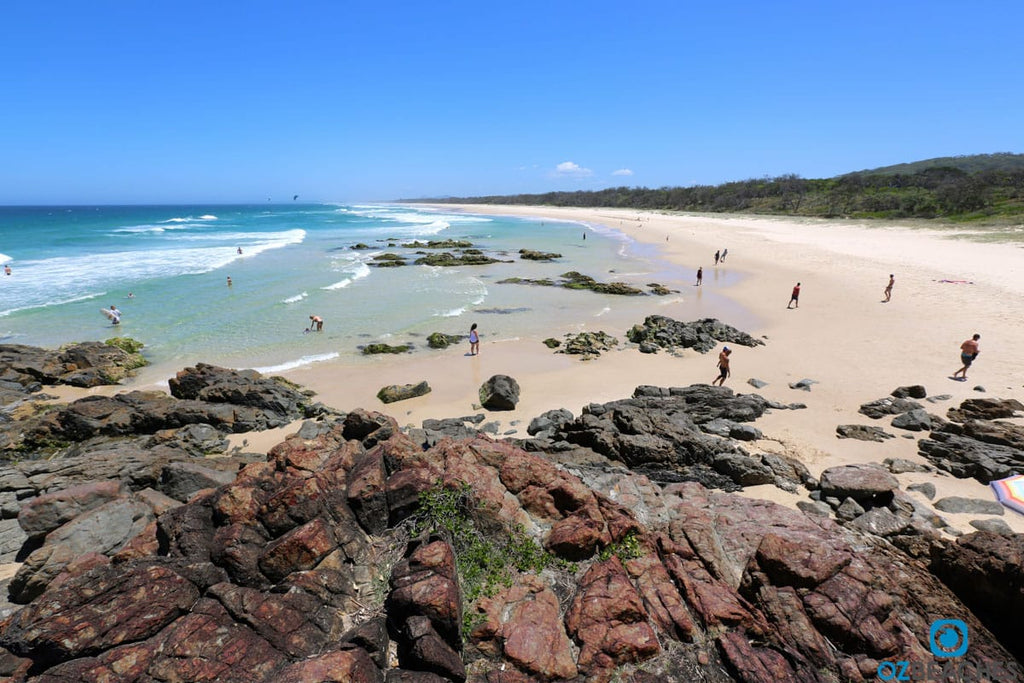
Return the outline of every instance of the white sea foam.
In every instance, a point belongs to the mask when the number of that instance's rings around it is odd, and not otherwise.
[[[2,253],[0,253],[0,262],[7,263],[13,261],[12,257]]]
[[[340,356],[338,352],[331,352],[329,353],[305,356],[301,358],[272,366],[252,368],[263,374],[283,372],[316,363],[331,360]]]
[[[4,303],[11,307],[7,312],[76,301],[81,298],[80,292],[118,287],[120,283],[190,274],[208,273],[225,266],[242,257],[236,253],[235,240],[231,239],[230,246],[222,243],[187,245],[176,240],[170,244],[182,244],[170,248],[88,254],[19,262],[17,287],[5,293]],[[246,257],[303,242],[306,234],[304,230],[295,229],[276,233],[245,233],[250,239],[246,245]]]
[[[290,297],[283,299],[281,302],[287,304],[296,303],[304,299],[309,295],[305,291],[300,294]]]
[[[447,311],[435,313],[435,317],[457,317],[461,315],[467,310],[464,306],[459,308],[453,309]]]
[[[594,315],[594,317],[601,317],[610,312],[612,308],[608,307],[603,307],[599,312]]]
[[[320,288],[324,290],[335,290],[345,288],[355,281],[369,276],[372,272],[369,266],[361,261],[356,261],[347,266],[342,270],[349,272],[351,276],[342,280]]]
[[[163,223],[182,223],[219,220],[216,216],[207,214],[199,217],[177,217],[161,221]]]
[[[0,317],[5,317],[16,312],[33,308],[43,308],[84,301],[104,296],[106,296],[107,292],[102,292],[90,293],[78,296],[73,296],[46,301],[42,303],[8,309],[0,311]]]
[[[345,288],[351,284],[353,278],[345,278],[345,279],[323,287],[320,289],[331,291]]]

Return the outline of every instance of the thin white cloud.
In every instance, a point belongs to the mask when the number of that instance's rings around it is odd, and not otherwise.
[[[557,164],[555,171],[555,175],[562,176],[580,178],[589,177],[593,175],[593,171],[587,168],[582,167],[571,161],[567,161]]]
[[[623,168],[624,169],[619,169],[612,172],[612,176],[631,176],[635,174],[631,169]]]

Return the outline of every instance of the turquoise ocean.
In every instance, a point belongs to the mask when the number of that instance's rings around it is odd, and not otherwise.
[[[400,205],[293,204],[280,205],[0,207],[0,265],[10,265],[11,276],[0,275],[0,343],[55,347],[68,342],[129,336],[145,343],[144,354],[156,366],[174,370],[200,361],[277,372],[324,361],[366,362],[358,348],[370,342],[412,343],[416,353],[435,353],[426,346],[426,336],[435,331],[464,334],[477,322],[485,342],[561,335],[571,331],[604,329],[620,338],[628,326],[655,312],[677,317],[711,315],[729,303],[723,298],[695,299],[691,272],[680,272],[659,259],[656,250],[633,241],[609,225],[473,214]],[[509,262],[482,266],[377,268],[370,265],[373,255],[391,252],[416,258],[415,249],[392,245],[443,239],[469,240],[486,253]],[[668,296],[622,297],[556,288],[497,283],[506,277],[552,278],[573,269],[602,281],[620,281],[642,287],[656,281],[680,291]],[[562,258],[550,263],[520,260],[521,248],[562,253]],[[123,312],[121,325],[113,327],[100,311],[114,305]],[[306,333],[310,314],[325,320],[322,333]],[[370,249],[352,249],[361,242]]]

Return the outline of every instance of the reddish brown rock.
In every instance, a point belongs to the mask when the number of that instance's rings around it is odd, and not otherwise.
[[[364,529],[370,534],[380,534],[387,528],[389,513],[385,482],[386,476],[383,455],[379,450],[375,449],[357,457],[348,475],[347,500],[348,504]]]
[[[306,657],[320,652],[324,643],[331,634],[332,628],[341,625],[333,623],[329,610],[321,610],[319,601],[310,595],[299,592],[277,593],[265,593],[255,589],[238,586],[228,583],[222,583],[211,586],[206,595],[218,600],[227,610],[234,620],[247,625],[277,650],[295,658]]]
[[[337,542],[332,529],[323,519],[318,518],[289,532],[283,536],[267,545],[261,554],[258,563],[261,572],[273,582],[280,581],[291,572],[311,569],[324,557],[337,547]]]
[[[107,565],[72,578],[13,615],[4,625],[0,644],[16,653],[28,653],[40,650],[46,652],[53,663],[150,637],[193,607],[200,594],[195,586],[168,568],[159,566],[140,567],[138,571],[128,571],[124,567]]]
[[[647,621],[647,614],[640,597],[618,559],[614,558],[608,561],[595,564],[586,573],[580,583],[580,588],[566,615],[567,630],[580,644],[578,666],[583,673],[609,668],[621,663],[639,661],[658,653],[660,647],[653,629]]]
[[[447,642],[455,644],[460,642],[462,607],[455,566],[455,558],[451,547],[443,541],[436,541],[412,547],[408,557],[398,562],[393,568],[390,583],[392,590],[388,598],[389,613],[397,614],[403,619],[409,616],[425,616],[429,618],[437,631]]]
[[[592,557],[597,550],[610,544],[611,539],[605,527],[603,520],[591,518],[582,514],[578,514],[558,521],[553,524],[545,543],[547,549],[559,556],[571,560],[582,560]]]
[[[521,670],[540,680],[572,679],[578,674],[570,642],[561,619],[558,599],[546,584],[537,577],[522,575],[516,583],[492,598],[481,598],[477,609],[484,617],[482,624],[472,633],[479,647],[487,649],[488,644],[494,645],[488,651],[495,655],[503,655]]]
[[[282,670],[277,679],[278,683],[309,683],[313,681],[320,683],[383,683],[384,675],[374,664],[366,652],[356,647],[324,654],[289,665]]]

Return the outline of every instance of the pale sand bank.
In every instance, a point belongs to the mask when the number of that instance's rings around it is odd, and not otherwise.
[[[919,461],[915,439],[903,438],[907,433],[856,413],[860,404],[883,397],[899,385],[923,384],[931,395],[950,394],[951,400],[925,406],[938,416],[967,397],[1024,398],[1024,250],[1014,245],[970,242],[938,231],[825,221],[717,216],[672,215],[631,211],[537,207],[463,206],[472,213],[526,215],[607,225],[655,248],[678,270],[675,284],[687,304],[704,302],[701,315],[716,317],[767,340],[765,348],[733,347],[733,374],[726,384],[738,392],[755,392],[775,401],[806,403],[807,410],[773,412],[756,423],[767,437],[753,448],[798,456],[816,476],[827,467],[847,463],[879,462],[890,456]],[[682,386],[714,379],[716,354],[644,355],[632,348],[615,351],[589,362],[551,352],[535,337],[495,343],[482,328],[481,355],[467,356],[468,346],[381,358],[358,367],[326,362],[284,373],[288,378],[316,391],[318,400],[344,411],[360,407],[393,415],[401,425],[418,425],[425,419],[477,414],[478,388],[492,374],[515,376],[523,391],[516,411],[487,414],[487,420],[500,422],[499,434],[513,430],[524,437],[530,419],[549,409],[566,408],[578,415],[585,404],[629,397],[636,385]],[[954,495],[992,499],[989,487],[941,474],[900,474],[902,485],[930,480],[940,497]],[[880,444],[835,438],[836,424],[877,424],[898,437]],[[383,385],[414,383],[426,379],[434,391],[425,396],[385,406],[375,396]],[[948,379],[957,368],[960,343],[974,333],[981,333],[981,354],[965,383]],[[233,446],[248,440],[245,450],[264,452],[293,430],[296,425],[278,431],[232,436]],[[791,505],[803,498],[769,487],[758,487],[745,493]],[[650,313],[691,320],[679,304],[659,304],[653,296]],[[800,309],[786,310],[791,288],[802,281]],[[810,393],[790,389],[787,384],[806,377],[817,381]],[[1024,516],[1008,511],[1001,519],[1024,533]],[[897,278],[891,303],[880,303],[890,272]],[[945,515],[956,527],[969,532],[968,515]],[[729,250],[727,261],[715,268],[712,254],[723,247]],[[704,286],[693,287],[697,266],[704,267]],[[769,383],[756,391],[745,382],[752,377]],[[590,320],[583,329],[602,330],[601,321]],[[626,329],[604,329],[623,341]],[[131,388],[153,388],[140,379]],[[940,280],[970,281],[974,284],[945,283]],[[987,393],[973,392],[975,385],[985,386]]]

